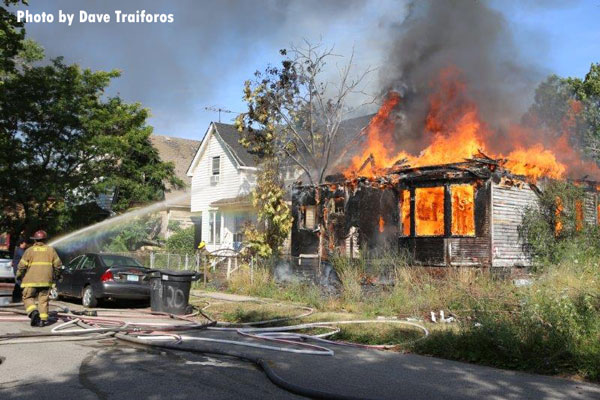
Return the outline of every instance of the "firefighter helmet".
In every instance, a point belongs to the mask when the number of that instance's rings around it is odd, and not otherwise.
[[[43,230],[39,230],[34,233],[34,234],[31,238],[31,239],[36,240],[42,240],[47,239],[47,233]]]

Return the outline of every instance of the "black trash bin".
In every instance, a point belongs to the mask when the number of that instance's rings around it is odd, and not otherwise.
[[[199,279],[199,274],[193,271],[156,270],[149,272],[151,291],[151,311],[162,312],[178,315],[185,315],[189,302],[189,295],[192,281]]]

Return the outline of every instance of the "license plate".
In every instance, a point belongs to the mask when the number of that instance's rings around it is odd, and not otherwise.
[[[130,281],[138,282],[139,280],[139,276],[137,275],[127,275],[127,280]]]

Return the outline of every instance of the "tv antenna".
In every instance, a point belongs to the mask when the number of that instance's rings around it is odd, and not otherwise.
[[[221,113],[231,113],[236,114],[237,112],[222,108],[218,107],[210,106],[208,107],[204,107],[205,110],[208,111],[218,112],[219,124],[221,121]]]

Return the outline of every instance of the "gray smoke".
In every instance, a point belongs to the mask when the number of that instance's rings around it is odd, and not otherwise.
[[[505,18],[500,12],[489,7],[489,2],[472,0],[448,0],[440,1],[428,0],[412,2],[408,16],[404,22],[391,28],[397,39],[392,46],[389,59],[380,75],[381,88],[385,92],[391,89],[400,91],[405,96],[401,106],[406,130],[414,140],[410,145],[405,140],[402,147],[414,151],[421,145],[418,138],[423,135],[425,117],[429,106],[428,99],[431,93],[437,89],[436,83],[441,70],[455,66],[461,73],[461,78],[466,84],[468,97],[477,103],[483,120],[496,130],[518,120],[532,99],[535,86],[546,74],[523,54],[516,45]]]
[[[393,10],[402,18],[405,13],[404,0],[379,0],[375,2],[363,0],[257,0],[247,1],[223,0],[219,1],[183,0],[174,1],[150,0],[36,0],[25,6],[16,7],[35,12],[50,12],[56,16],[59,10],[77,15],[81,9],[91,13],[108,13],[112,16],[109,24],[74,23],[70,28],[64,24],[27,24],[26,28],[29,36],[43,45],[49,57],[64,56],[67,62],[76,62],[93,69],[121,69],[122,77],[111,84],[109,94],[113,95],[118,93],[128,101],[138,101],[151,109],[157,133],[184,136],[199,139],[205,131],[209,120],[218,118],[215,113],[206,113],[203,107],[213,105],[239,111],[244,79],[252,79],[254,71],[279,62],[278,50],[300,42],[305,38],[315,42],[323,35],[325,45],[335,45],[337,53],[347,54],[355,42],[359,61],[373,65],[380,61],[381,45],[376,38],[385,36],[377,26],[358,32],[351,28],[361,26],[362,16],[369,12],[386,20],[395,19],[388,10]],[[114,9],[129,13],[144,9],[148,13],[174,13],[173,24],[117,24],[114,20]],[[225,114],[222,122],[228,122],[232,114]],[[348,32],[336,32],[345,27],[350,27]]]

